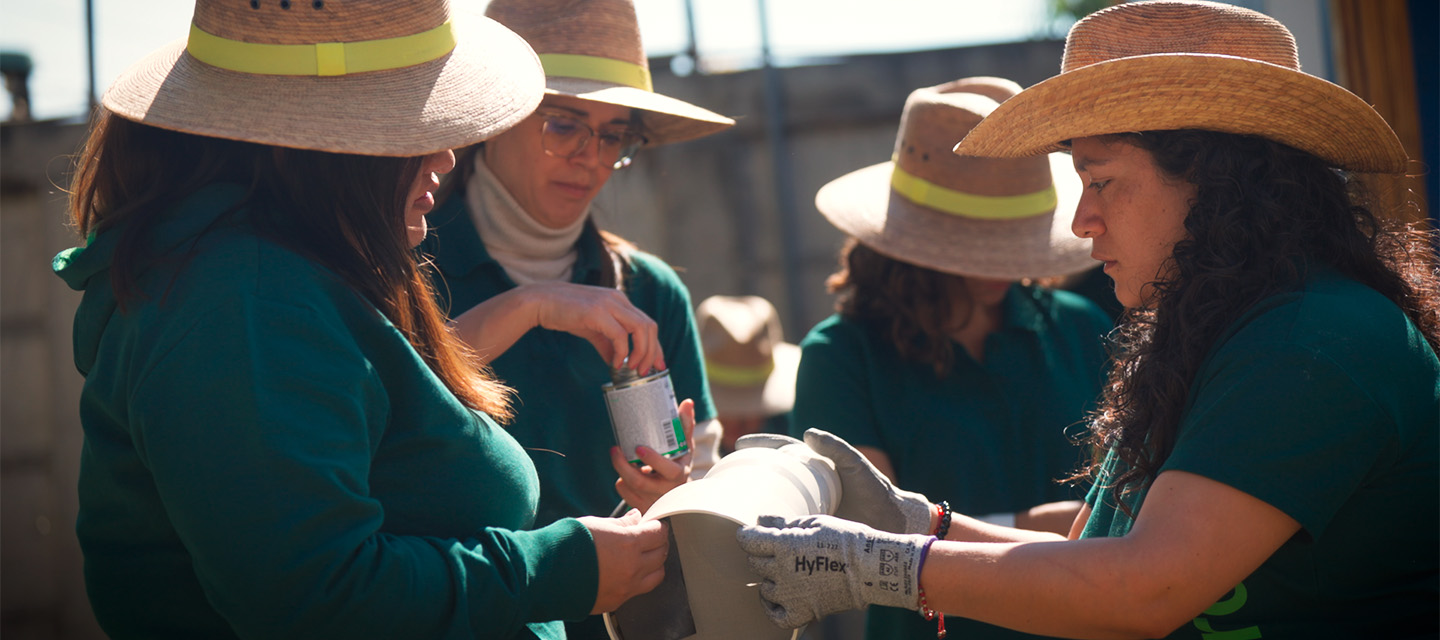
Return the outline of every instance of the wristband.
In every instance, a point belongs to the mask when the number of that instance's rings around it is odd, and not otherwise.
[[[937,639],[944,639],[947,634],[944,623],[944,614],[937,611],[929,606],[923,586],[919,586],[919,572],[923,572],[923,566],[931,546],[937,539],[932,537],[924,546],[921,553],[921,558],[917,572],[917,581],[919,600],[918,612],[926,621],[938,619],[937,628]]]

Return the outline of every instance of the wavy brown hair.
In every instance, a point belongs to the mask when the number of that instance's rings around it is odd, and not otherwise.
[[[247,188],[247,194],[227,215],[246,207],[256,231],[333,271],[379,310],[401,332],[442,382],[465,404],[502,421],[509,420],[511,391],[488,374],[471,352],[448,328],[407,238],[404,219],[409,189],[422,166],[422,158],[362,156],[283,148],[181,133],[135,123],[101,110],[80,155],[71,186],[70,217],[82,235],[116,228],[120,234],[111,269],[111,281],[121,307],[140,296],[136,280],[155,261],[176,257],[153,255],[148,246],[152,231],[169,208],[208,184],[230,181]]]
[[[963,276],[944,273],[899,261],[879,253],[850,237],[839,253],[840,270],[827,278],[827,290],[838,295],[836,308],[842,317],[868,327],[886,337],[903,359],[929,365],[938,377],[946,376],[955,362],[954,344],[950,336],[953,330],[968,323],[973,315],[974,305]]]
[[[1367,208],[1363,189],[1346,174],[1330,168],[1314,155],[1263,138],[1194,130],[1118,134],[1108,138],[1149,151],[1163,175],[1195,185],[1196,194],[1184,223],[1188,236],[1176,244],[1163,273],[1168,274],[1154,284],[1155,305],[1127,310],[1114,337],[1113,367],[1092,422],[1090,441],[1099,457],[1113,448],[1123,466],[1106,484],[1123,511],[1134,516],[1122,497],[1150,484],[1173,449],[1192,381],[1220,334],[1252,306],[1270,296],[1300,288],[1312,266],[1325,264],[1377,291],[1400,307],[1426,337],[1432,349],[1440,351],[1440,282],[1431,230],[1378,217]],[[1097,458],[1075,478],[1096,479],[1101,461]]]

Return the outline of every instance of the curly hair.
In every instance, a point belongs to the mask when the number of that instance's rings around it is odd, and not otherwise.
[[[1156,303],[1125,312],[1112,344],[1113,366],[1093,419],[1089,441],[1098,457],[1113,449],[1123,466],[1105,484],[1123,510],[1133,516],[1123,496],[1149,485],[1173,449],[1192,381],[1221,333],[1251,307],[1269,296],[1301,287],[1311,265],[1325,264],[1385,295],[1405,312],[1435,349],[1440,352],[1440,274],[1437,270],[1432,231],[1378,218],[1366,207],[1364,190],[1346,174],[1330,168],[1314,155],[1263,138],[1194,130],[1118,134],[1107,138],[1149,151],[1162,175],[1195,185],[1196,194],[1184,223],[1188,236],[1176,244],[1159,281],[1153,283]],[[1097,457],[1075,478],[1096,480],[1102,460]]]
[[[946,376],[953,365],[955,357],[950,331],[969,322],[975,306],[962,276],[944,273],[892,259],[851,238],[840,251],[840,269],[827,279],[827,290],[838,295],[836,309],[842,316],[887,336],[903,359],[930,365],[938,377]],[[966,320],[957,323],[961,315]]]

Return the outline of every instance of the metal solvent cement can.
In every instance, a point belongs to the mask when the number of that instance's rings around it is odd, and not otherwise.
[[[636,453],[636,446],[646,446],[669,458],[675,458],[688,453],[689,447],[685,437],[669,373],[664,371],[641,377],[633,370],[623,367],[612,371],[612,383],[601,385],[616,441],[629,462],[638,464],[642,462]]]

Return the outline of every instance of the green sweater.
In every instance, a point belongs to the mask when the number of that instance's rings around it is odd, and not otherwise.
[[[1260,301],[1222,335],[1194,378],[1176,444],[1160,471],[1181,470],[1224,483],[1276,507],[1299,522],[1302,529],[1229,594],[1169,638],[1434,638],[1440,625],[1440,363],[1422,335],[1397,306],[1374,291],[1329,269],[1318,269],[1302,289]],[[1134,524],[1114,503],[1109,491],[1095,489],[1086,500],[1094,507],[1081,537],[1125,536]],[[1112,455],[1104,468],[1113,475],[1118,461]],[[1131,504],[1143,510],[1143,492]]]
[[[246,210],[221,217],[244,191],[235,185],[212,185],[189,197],[167,215],[152,237],[167,257],[139,275],[141,297],[118,309],[108,275],[119,232],[110,231],[56,257],[54,269],[72,288],[85,292],[75,320],[75,360],[85,380],[79,408],[84,429],[77,527],[90,601],[101,626],[114,638],[558,638],[564,636],[559,624],[545,621],[584,616],[596,599],[598,561],[587,529],[572,519],[531,531],[540,487],[526,452],[487,416],[465,408],[439,381],[403,337],[375,308],[326,269],[251,230]]]
[[[560,518],[587,515],[609,515],[620,499],[613,486],[617,477],[608,454],[615,442],[601,386],[611,381],[609,366],[586,339],[560,331],[535,327],[490,364],[496,375],[517,391],[516,417],[507,429],[531,453],[542,481],[538,523],[547,523]],[[658,334],[677,399],[693,398],[697,423],[715,417],[688,292],[672,268],[656,257],[636,250],[630,254],[630,269],[626,272],[625,293],[632,303],[657,323]],[[433,231],[420,250],[433,256],[441,305],[455,315],[516,286],[496,260],[489,255],[472,222],[462,193],[454,194],[428,217]],[[571,282],[594,283],[607,262],[598,233],[588,227],[578,240],[578,256]]]
[[[611,381],[609,366],[586,339],[560,331],[535,327],[489,364],[498,377],[517,391],[516,417],[506,428],[531,454],[542,481],[538,523],[584,515],[609,515],[621,499],[613,487],[617,477],[608,454],[615,442],[601,386]],[[654,255],[633,250],[623,278],[628,300],[657,323],[658,335],[677,400],[693,399],[697,424],[717,415],[710,395],[688,290],[671,267]],[[441,306],[458,315],[480,303],[517,286],[498,261],[491,257],[474,225],[462,190],[455,192],[426,218],[432,229],[420,251],[433,257]],[[597,284],[602,269],[612,269],[598,232],[588,225],[577,242],[577,256],[571,283]],[[586,640],[602,640],[608,637],[600,615],[566,624],[567,635]]]

